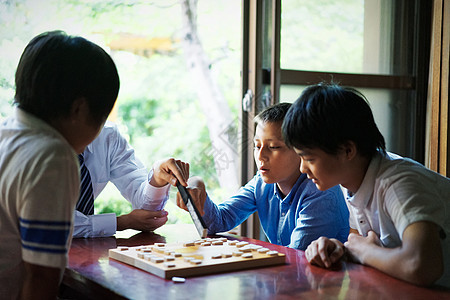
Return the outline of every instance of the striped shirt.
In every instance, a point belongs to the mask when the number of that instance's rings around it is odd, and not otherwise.
[[[1,194],[0,203],[0,295],[16,295],[23,276],[23,262],[49,267],[64,268],[67,262],[67,254],[71,240],[72,222],[74,206],[78,198],[79,188],[79,170],[76,155],[72,148],[67,142],[64,137],[46,123],[23,111],[16,109],[14,117],[7,120],[0,126],[0,190]]]

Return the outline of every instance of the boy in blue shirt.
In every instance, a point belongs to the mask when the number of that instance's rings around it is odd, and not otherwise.
[[[291,104],[287,103],[280,103],[264,110],[255,119],[257,125],[254,138],[254,158],[258,168],[258,173],[235,195],[228,200],[218,205],[212,202],[208,196],[202,179],[198,177],[193,177],[188,180],[189,188],[191,194],[199,211],[204,212],[203,217],[208,229],[209,234],[227,231],[239,225],[252,214],[257,211],[264,232],[270,242],[276,244],[303,250],[314,240],[323,235],[344,242],[349,232],[348,217],[348,210],[345,204],[341,190],[337,186],[325,191],[319,191],[311,180],[299,171],[300,159],[296,153],[285,145],[281,133],[281,127],[283,119]],[[177,198],[177,206],[186,209],[178,193]]]
[[[305,253],[309,263],[328,268],[347,253],[349,258],[355,261],[378,269],[390,275],[418,285],[429,285],[435,283],[450,287],[450,180],[414,161],[385,151],[385,140],[376,126],[369,104],[362,94],[351,88],[345,88],[335,85],[319,84],[306,88],[287,114],[283,124],[283,134],[287,144],[293,146],[301,159],[301,171],[308,175],[320,190],[325,190],[337,184],[341,185],[349,207],[351,232],[345,245],[338,241],[323,237],[311,243]]]

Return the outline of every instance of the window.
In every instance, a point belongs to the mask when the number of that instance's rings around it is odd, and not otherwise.
[[[100,45],[113,57],[119,72],[121,87],[116,106],[109,118],[118,124],[122,133],[127,136],[137,155],[149,169],[156,160],[174,156],[190,163],[191,175],[201,175],[206,182],[211,199],[220,202],[239,188],[238,173],[239,166],[236,136],[240,100],[240,32],[241,4],[239,0],[202,1],[152,1],[52,0],[46,1],[24,0],[0,1],[0,19],[7,25],[0,28],[0,91],[0,111],[2,119],[12,113],[11,105],[14,95],[14,75],[21,53],[28,42],[36,35],[45,31],[60,29],[72,35],[80,35]],[[117,191],[114,186],[109,185],[96,202],[96,213],[106,212],[127,213],[132,207]],[[175,189],[171,189],[170,200],[166,207],[169,212],[169,222],[191,222],[189,214],[175,206]]]
[[[273,103],[295,101],[305,86],[325,81],[355,87],[367,97],[372,107],[377,124],[385,137],[388,150],[414,159],[420,162],[424,162],[425,120],[430,45],[431,1],[417,0],[412,1],[402,0],[326,0],[312,1],[274,0],[259,1],[249,0],[244,2],[244,19],[249,25],[243,29],[249,35],[248,44],[244,44],[244,54],[248,51],[249,63],[243,65],[243,74],[247,74],[249,78],[243,80],[243,94],[250,90],[254,96],[253,107],[243,112],[249,123],[253,116],[266,106]],[[257,221],[250,220],[247,231],[249,236],[260,237]],[[242,164],[248,175],[255,171],[253,162],[249,159]]]
[[[293,94],[292,83],[306,84],[332,80],[342,84],[356,87],[366,96],[371,104],[377,124],[385,137],[388,150],[423,161],[423,149],[416,146],[423,147],[424,136],[423,132],[424,118],[423,113],[426,93],[420,90],[422,86],[417,84],[419,78],[427,78],[427,69],[428,49],[422,50],[417,47],[419,40],[429,46],[428,36],[421,36],[418,17],[414,17],[416,12],[423,14],[431,12],[429,6],[420,6],[420,1],[388,1],[384,0],[372,1],[353,0],[343,1],[322,1],[318,2],[285,0],[281,2],[281,51],[280,58],[281,80],[285,79],[286,83],[280,82],[280,101],[294,101],[301,91],[301,87],[297,87],[298,95]],[[418,64],[423,64],[424,69],[417,69]]]

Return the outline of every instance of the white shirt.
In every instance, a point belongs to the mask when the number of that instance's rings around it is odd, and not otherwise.
[[[16,298],[23,281],[23,262],[47,267],[64,268],[67,262],[67,253],[70,246],[71,237],[73,211],[79,195],[79,168],[75,151],[60,133],[43,121],[17,108],[14,117],[7,120],[0,126],[0,197],[0,296],[10,295],[12,299]]]
[[[120,133],[114,123],[107,121],[99,136],[89,145],[84,152],[84,158],[85,164],[89,171],[91,176],[94,196],[94,200],[100,194],[110,180],[116,186],[124,198],[131,202],[133,209],[145,209],[155,211],[163,209],[167,201],[170,185],[158,188],[149,184],[153,171],[148,172],[145,167],[135,156],[134,150]],[[74,237],[102,237],[114,235],[117,227],[116,220],[116,215],[111,213],[87,216],[78,211],[75,211]]]
[[[441,229],[441,242],[444,259],[445,272],[443,276],[437,283],[450,287],[450,180],[426,168],[422,165],[410,159],[404,158],[389,152],[387,156],[379,154],[372,159],[361,186],[353,196],[347,199],[350,213],[350,227],[358,230],[361,235],[366,236],[369,230],[376,231],[384,247],[393,248],[401,246],[403,233],[410,224],[420,221],[429,221],[438,225]],[[344,187],[344,195],[348,194]]]

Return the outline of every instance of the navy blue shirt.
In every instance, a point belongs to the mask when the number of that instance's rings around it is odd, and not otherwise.
[[[283,198],[276,184],[266,184],[258,173],[235,195],[228,200],[218,205],[212,202],[208,195],[204,206],[205,214],[203,218],[208,227],[209,234],[231,230],[240,224],[257,210],[263,231],[271,243],[290,247],[305,250],[310,243],[321,236],[338,239],[342,242],[346,242],[349,232],[349,213],[341,190],[338,185],[326,191],[320,191],[311,180],[307,179],[306,174],[301,174],[289,194]]]

